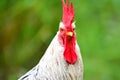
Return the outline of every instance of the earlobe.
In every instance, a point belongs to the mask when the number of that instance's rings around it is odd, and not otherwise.
[[[75,22],[73,22],[72,25],[73,28],[77,27],[75,26]]]
[[[64,30],[65,26],[62,21],[61,23],[60,21],[59,28],[63,28]]]

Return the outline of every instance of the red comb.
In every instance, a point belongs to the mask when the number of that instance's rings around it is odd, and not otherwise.
[[[74,12],[73,5],[74,4],[70,3],[70,7],[68,7],[68,0],[66,0],[66,4],[64,1],[65,0],[62,0],[63,12],[62,22],[66,25],[68,26],[73,22],[74,18]]]

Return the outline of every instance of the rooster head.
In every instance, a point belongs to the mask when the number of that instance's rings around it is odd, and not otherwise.
[[[60,44],[64,47],[64,54],[63,52],[64,59],[68,62],[66,63],[73,64],[77,61],[77,56],[75,48],[76,43],[75,40],[76,42],[76,37],[74,29],[75,29],[75,25],[73,21],[74,19],[74,12],[73,5],[71,2],[69,7],[68,5],[68,0],[66,0],[66,4],[64,1],[65,0],[62,0],[63,11],[63,15],[62,20],[60,23],[59,30],[59,35],[58,40]]]

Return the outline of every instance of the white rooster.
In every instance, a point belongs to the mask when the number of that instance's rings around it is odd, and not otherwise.
[[[70,7],[68,7],[68,0],[66,0],[66,3],[62,0],[63,12],[63,16],[59,26],[59,30],[49,46],[44,55],[41,59],[39,63],[32,69],[20,78],[17,80],[83,80],[83,66],[82,59],[79,47],[76,40],[75,27],[75,25],[73,21],[74,19],[74,11],[72,3],[70,3]]]

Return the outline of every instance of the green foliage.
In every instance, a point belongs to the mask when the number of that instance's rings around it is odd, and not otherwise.
[[[44,0],[0,0],[0,60],[0,80],[15,80],[21,75],[26,72],[38,63],[38,62],[47,48],[57,31],[59,23],[61,20],[62,14],[62,10],[61,1],[59,0],[50,0],[52,1]],[[76,25],[77,40],[80,46],[84,64],[84,80],[120,80],[120,68],[120,36],[119,31],[120,33],[120,0],[71,0],[74,4],[75,11],[76,13],[75,17]]]

